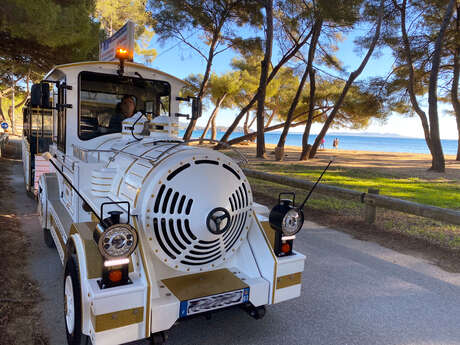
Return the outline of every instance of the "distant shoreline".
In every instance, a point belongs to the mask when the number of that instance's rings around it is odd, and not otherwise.
[[[421,153],[401,152],[377,151],[359,150],[335,149],[325,148],[327,149],[320,149],[318,152],[323,154],[340,155],[341,152],[349,154],[382,155],[389,155],[405,156],[409,157],[414,156],[418,156],[424,159],[431,159],[431,155],[428,153]],[[291,150],[299,153],[300,156],[301,150],[302,149],[300,146],[286,145],[285,149]],[[250,143],[246,145],[237,145],[237,147],[256,147],[256,143]],[[266,144],[266,149],[274,150],[277,145],[275,144]],[[445,158],[450,159],[455,159],[457,155],[449,154],[444,154]]]
[[[383,136],[378,137],[354,135],[341,135],[333,132],[325,136],[325,149],[333,149],[332,145],[334,138],[339,138],[339,150],[354,151],[385,152],[413,153],[426,154],[430,154],[429,150],[426,144],[425,139],[421,138],[391,137]],[[457,140],[451,139],[442,139],[442,145],[444,154],[449,155],[457,155]],[[302,133],[289,133],[286,139],[285,145],[296,147],[300,149],[302,144]],[[265,134],[265,144],[277,144],[281,133],[269,132]],[[244,134],[240,132],[233,132],[229,139],[233,139]],[[193,136],[195,138],[200,137],[202,131],[194,131]],[[311,135],[309,141],[311,145],[316,138],[316,135]],[[223,134],[222,132],[217,132],[217,139],[221,138]],[[208,133],[208,138],[211,136]]]
[[[445,155],[446,167],[446,172],[442,174],[428,170],[431,165],[432,158],[430,154],[422,153],[388,152],[378,152],[363,150],[337,150],[329,149],[319,150],[314,159],[310,159],[306,161],[299,161],[301,151],[300,147],[289,145],[285,146],[285,158],[281,161],[276,161],[274,153],[275,144],[266,144],[266,159],[256,158],[256,144],[252,143],[246,145],[236,145],[236,148],[243,153],[250,162],[267,163],[286,165],[295,164],[303,164],[310,166],[324,167],[330,160],[334,160],[333,167],[344,167],[362,169],[367,169],[371,168],[386,174],[392,175],[396,173],[402,176],[413,177],[417,177],[425,179],[437,179],[441,178],[451,180],[460,181],[460,162],[455,160],[457,155]]]

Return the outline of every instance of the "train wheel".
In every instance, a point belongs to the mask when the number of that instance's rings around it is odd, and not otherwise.
[[[85,345],[90,344],[88,336],[82,334],[82,325],[81,302],[81,295],[80,282],[77,261],[74,254],[69,257],[65,267],[64,282],[64,313],[67,339],[68,345]]]
[[[55,244],[53,239],[51,233],[50,229],[43,228],[43,231],[44,241],[47,247],[51,248],[55,248]]]
[[[156,332],[158,333],[153,333],[151,336],[151,344],[154,345],[162,345],[166,342],[167,338],[167,334],[164,332]]]
[[[251,303],[247,303],[247,304],[242,305],[242,308],[252,317],[257,320],[261,319],[265,316],[266,312],[266,310],[265,306],[261,306],[257,307],[253,306]]]

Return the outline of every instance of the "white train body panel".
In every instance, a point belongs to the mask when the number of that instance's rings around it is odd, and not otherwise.
[[[230,302],[229,287],[236,282],[245,288],[233,296],[238,303],[249,302],[256,307],[279,302],[299,296],[301,288],[300,275],[304,268],[305,256],[299,253],[283,258],[275,257],[266,218],[257,212],[265,209],[254,203],[249,182],[236,162],[228,156],[214,150],[196,145],[181,145],[176,136],[178,123],[179,103],[176,99],[185,83],[173,77],[137,64],[126,63],[124,75],[137,78],[136,71],[144,78],[166,81],[171,85],[170,117],[158,117],[151,121],[152,132],[138,141],[128,132],[102,135],[85,141],[77,135],[79,126],[79,76],[82,71],[116,75],[118,65],[114,63],[82,63],[58,67],[49,73],[45,79],[63,80],[71,88],[66,91],[66,103],[73,105],[66,109],[65,151],[55,143],[49,149],[55,167],[50,164],[50,173],[42,174],[39,180],[39,206],[43,227],[50,230],[64,265],[70,243],[78,259],[82,297],[82,331],[91,338],[93,344],[119,344],[148,337],[153,333],[169,329],[186,313],[200,312],[200,304],[193,304],[192,297],[185,300],[177,282],[191,283],[200,276],[213,282],[207,291],[214,291],[210,297],[219,295]],[[109,210],[122,210],[121,221],[130,223],[137,231],[140,244],[131,256],[129,277],[132,284],[104,289],[100,288],[99,258],[92,236],[96,218],[104,202],[128,202],[130,206],[130,218],[126,204],[107,205],[104,209],[103,219]],[[213,233],[206,219],[217,208],[224,208],[230,215],[230,227],[222,234]],[[198,293],[194,297],[206,298]],[[219,277],[224,277],[221,287]]]

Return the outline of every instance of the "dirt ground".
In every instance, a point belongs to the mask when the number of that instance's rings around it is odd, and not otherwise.
[[[286,146],[285,151],[285,159],[279,164],[290,164],[294,161],[298,164],[305,164],[309,166],[325,166],[331,159],[334,160],[334,166],[348,167],[353,168],[371,168],[376,171],[388,174],[394,174],[403,177],[416,177],[429,180],[453,180],[460,181],[460,162],[455,160],[455,155],[446,155],[446,172],[441,174],[434,172],[428,170],[431,165],[431,156],[427,154],[402,153],[360,151],[336,150],[329,149],[319,150],[316,158],[302,162],[297,161],[300,154],[301,148],[294,146]],[[262,161],[255,157],[255,144],[251,144],[245,145],[235,145],[237,149],[243,152],[250,162]],[[275,161],[274,152],[275,145],[271,144],[266,144],[267,155],[267,159],[263,160],[265,162]]]
[[[44,345],[49,343],[43,333],[38,306],[41,299],[37,283],[30,278],[25,270],[27,257],[31,245],[30,241],[20,229],[20,220],[17,215],[17,207],[14,203],[14,191],[10,185],[11,165],[8,160],[0,157],[0,214],[0,299],[0,345]]]

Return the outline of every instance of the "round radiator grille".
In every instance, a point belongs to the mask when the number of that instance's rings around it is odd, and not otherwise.
[[[177,270],[186,271],[198,271],[210,267],[214,267],[227,260],[245,239],[252,217],[251,213],[252,199],[249,183],[236,165],[221,159],[210,159],[206,156],[201,159],[197,158],[185,163],[181,162],[178,166],[171,169],[160,179],[151,196],[145,214],[145,222],[152,248],[161,261]],[[209,229],[207,223],[207,218],[216,208],[225,209],[228,216],[226,229],[223,233],[217,234]],[[225,157],[219,153],[217,157]]]

